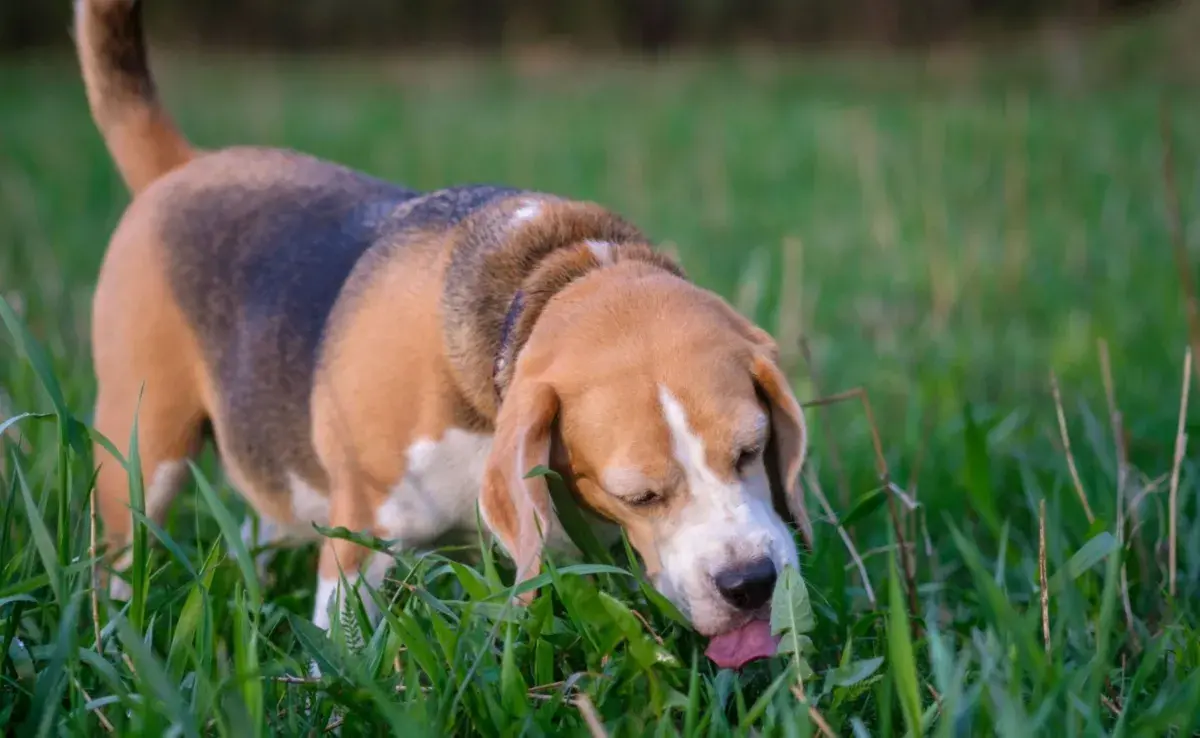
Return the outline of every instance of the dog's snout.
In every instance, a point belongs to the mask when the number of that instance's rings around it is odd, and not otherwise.
[[[761,558],[745,564],[729,568],[717,574],[714,578],[717,589],[728,603],[742,610],[756,610],[768,602],[772,596],[777,577],[777,571],[773,562],[767,558]]]

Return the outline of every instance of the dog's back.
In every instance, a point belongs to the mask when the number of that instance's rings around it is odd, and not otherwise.
[[[208,152],[190,146],[158,101],[142,34],[141,3],[134,0],[78,0],[76,23],[79,56],[92,115],[134,199],[112,239],[99,280],[94,318],[95,344],[138,343],[142,348],[100,349],[99,355],[144,356],[155,368],[174,363],[164,357],[187,356],[204,368],[196,413],[213,420],[227,461],[234,461],[254,487],[284,489],[288,470],[320,488],[327,482],[310,446],[310,403],[313,377],[325,326],[350,274],[371,249],[431,243],[431,234],[451,227],[486,204],[519,191],[476,184],[423,194],[296,152],[270,148],[234,147]],[[170,304],[178,318],[129,314],[129,301]],[[130,366],[108,368],[98,361],[98,374],[132,371]],[[431,262],[416,255],[413,268],[429,267]]]
[[[175,461],[189,457],[200,443],[200,428],[213,427],[225,461],[239,487],[278,495],[281,506],[297,480],[319,490],[329,482],[313,451],[311,409],[313,381],[327,322],[353,271],[374,250],[412,249],[411,266],[436,281],[438,235],[486,205],[519,191],[476,184],[422,194],[338,165],[283,149],[238,147],[203,152],[188,144],[158,100],[142,35],[141,4],[135,0],[78,0],[75,38],[92,115],[133,198],[111,239],[97,282],[92,319],[96,371],[102,387],[96,410],[97,424],[123,448],[136,410],[143,429],[143,475],[152,492],[150,504],[167,504]],[[109,466],[101,470],[104,485],[124,487],[122,470]],[[411,316],[395,315],[400,327]]]

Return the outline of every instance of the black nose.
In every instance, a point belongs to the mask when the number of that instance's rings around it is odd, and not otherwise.
[[[732,605],[743,610],[756,610],[768,602],[772,596],[777,577],[777,572],[774,564],[770,559],[762,558],[743,565],[731,568],[721,572],[715,576],[715,583],[722,596]]]

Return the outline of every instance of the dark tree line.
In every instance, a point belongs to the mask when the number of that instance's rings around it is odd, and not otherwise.
[[[1115,15],[1163,4],[1162,0],[147,0],[148,25],[160,40],[284,49],[340,48],[418,48],[436,45],[488,50],[555,39],[584,47],[621,48],[653,53],[683,45],[711,47],[743,42],[787,46],[852,42],[879,45],[918,45],[969,34],[1029,27],[1050,20],[1089,23],[1104,22]],[[3,0],[0,4],[0,51],[67,44],[71,0]]]

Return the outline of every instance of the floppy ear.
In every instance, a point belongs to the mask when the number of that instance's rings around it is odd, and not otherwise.
[[[778,366],[771,350],[756,353],[753,360],[751,372],[758,390],[768,402],[771,421],[771,433],[764,457],[771,484],[773,500],[782,513],[789,512],[796,523],[808,548],[812,548],[812,530],[799,477],[807,453],[807,431],[802,409],[795,397],[785,376]]]
[[[545,536],[550,535],[550,526],[556,524],[550,493],[544,476],[524,478],[535,466],[549,464],[552,425],[559,407],[558,395],[547,384],[518,381],[512,384],[498,414],[493,444],[485,471],[480,504],[483,519],[516,564],[518,582],[537,575]]]

